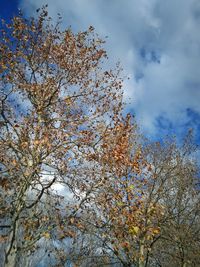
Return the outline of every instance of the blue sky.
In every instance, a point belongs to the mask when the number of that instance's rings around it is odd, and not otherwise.
[[[165,134],[176,134],[181,137],[190,127],[194,128],[196,136],[196,140],[200,143],[200,29],[200,1],[198,0],[122,0],[72,0],[12,0],[8,1],[1,1],[0,8],[0,15],[8,18],[19,6],[24,10],[26,15],[34,15],[34,10],[44,4],[48,3],[50,16],[56,18],[57,13],[61,13],[63,20],[63,27],[68,27],[70,24],[75,31],[84,30],[93,25],[100,36],[108,36],[106,46],[109,56],[109,67],[114,65],[116,61],[120,60],[124,68],[124,73],[130,77],[130,80],[125,81],[125,100],[129,103],[126,110],[131,110],[136,116],[136,118],[142,129],[150,136],[155,138]]]
[[[4,0],[0,1],[0,16],[7,20],[11,18],[13,15],[17,13],[17,10],[20,3],[20,0]]]

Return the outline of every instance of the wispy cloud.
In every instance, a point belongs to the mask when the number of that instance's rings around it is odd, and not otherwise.
[[[124,66],[125,72],[131,79],[125,83],[126,89],[125,97],[132,99],[129,108],[133,109],[139,122],[145,130],[151,133],[155,133],[161,126],[169,128],[181,128],[189,125],[196,126],[196,122],[192,114],[200,114],[200,36],[199,32],[200,24],[200,2],[197,0],[170,0],[166,1],[152,0],[129,1],[119,0],[47,0],[24,0],[20,3],[30,15],[35,8],[48,3],[50,15],[55,18],[57,13],[61,13],[63,17],[63,22],[65,26],[71,25],[75,31],[86,29],[89,25],[93,25],[98,33],[103,37],[108,35],[107,46],[111,63],[120,60]]]

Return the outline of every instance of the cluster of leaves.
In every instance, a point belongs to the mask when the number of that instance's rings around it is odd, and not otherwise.
[[[102,48],[102,41],[94,34],[94,30],[91,26],[87,31],[74,34],[70,29],[60,32],[59,23],[53,25],[44,7],[39,13],[38,18],[27,20],[21,15],[13,18],[10,24],[2,23],[0,50],[1,54],[0,71],[1,95],[1,132],[0,147],[1,169],[1,218],[9,227],[4,239],[8,241],[5,257],[5,261],[10,267],[15,260],[17,251],[27,251],[35,245],[43,237],[48,238],[52,229],[59,227],[59,232],[62,228],[60,223],[63,212],[67,210],[67,217],[73,217],[87,199],[80,198],[83,190],[90,194],[90,188],[83,178],[91,172],[91,167],[84,160],[89,151],[95,150],[95,145],[102,137],[104,129],[100,125],[111,124],[113,116],[118,116],[122,106],[122,99],[121,80],[118,66],[115,71],[109,70],[102,70],[100,64],[107,57],[106,53]],[[63,199],[52,189],[55,184],[62,184],[67,192],[73,192],[74,196],[79,198],[79,203],[75,205],[71,203],[62,203]],[[61,235],[67,235],[63,229]]]

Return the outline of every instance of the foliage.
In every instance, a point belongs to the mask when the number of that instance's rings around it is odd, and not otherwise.
[[[1,169],[1,217],[8,227],[6,234],[1,236],[1,240],[6,242],[5,262],[10,266],[17,260],[18,254],[33,251],[37,248],[37,241],[51,238],[51,232],[57,230],[59,236],[73,236],[72,230],[66,230],[66,226],[79,210],[97,185],[96,181],[100,177],[93,177],[92,184],[89,184],[86,178],[94,174],[94,169],[87,164],[88,153],[96,150],[96,146],[104,134],[106,125],[112,124],[112,118],[119,115],[122,105],[121,79],[119,75],[120,69],[106,71],[101,69],[101,61],[107,58],[106,53],[101,47],[103,43],[95,34],[91,26],[87,31],[74,34],[70,29],[60,32],[59,23],[52,25],[45,8],[39,11],[38,18],[27,20],[21,15],[13,18],[11,25],[3,22],[0,47],[1,55],[0,77],[1,81],[1,134],[0,147]],[[77,199],[75,203],[68,203],[52,189],[57,184],[62,184],[67,192],[72,192]],[[65,213],[64,220],[61,216]]]

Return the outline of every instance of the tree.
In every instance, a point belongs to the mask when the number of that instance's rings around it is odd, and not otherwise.
[[[97,153],[99,143],[104,136],[108,126],[112,125],[121,112],[122,104],[122,80],[119,75],[121,69],[117,66],[115,70],[102,70],[101,65],[103,59],[107,59],[106,53],[102,48],[103,41],[95,34],[92,26],[85,32],[73,34],[70,28],[62,32],[59,28],[59,23],[53,25],[45,7],[39,11],[38,18],[25,19],[22,14],[13,18],[10,24],[2,23],[0,47],[1,119],[0,148],[1,170],[0,190],[1,212],[1,240],[5,249],[5,254],[2,259],[6,266],[19,266],[20,257],[21,253],[27,257],[37,249],[45,239],[62,238],[75,234],[73,230],[74,219],[92,194],[102,182],[102,169],[95,173],[94,166],[90,165],[88,155],[92,153]],[[66,195],[72,194],[76,201],[68,201],[55,190],[57,184],[61,184]]]
[[[163,146],[156,144],[150,147],[151,155],[151,159],[154,163],[154,175],[157,176],[153,194],[157,195],[156,190],[159,194],[158,198],[164,207],[164,219],[161,225],[161,231],[159,239],[149,255],[151,264],[154,262],[155,266],[199,266],[199,260],[198,253],[200,245],[200,229],[199,225],[200,215],[200,194],[198,186],[198,177],[199,169],[198,164],[195,160],[195,153],[196,147],[193,142],[191,132],[186,137],[182,146],[183,147],[178,147],[175,142],[169,142]]]
[[[95,254],[105,258],[110,265],[114,262],[116,266],[170,266],[199,266],[198,252],[200,247],[199,238],[200,194],[196,185],[198,181],[197,177],[199,171],[198,166],[194,158],[195,148],[190,133],[186,138],[182,146],[176,144],[176,140],[168,139],[165,142],[145,143],[139,138],[136,130],[127,118],[127,120],[117,124],[104,139],[104,143],[105,173],[109,173],[112,178],[107,180],[104,187],[102,187],[95,201],[96,205],[95,211],[98,211],[86,225],[88,232],[95,236],[99,242],[98,247],[101,252]]]
[[[93,231],[97,237],[102,241],[102,253],[108,256],[113,257],[118,260],[119,266],[145,266],[145,261],[148,249],[150,249],[151,245],[157,238],[160,232],[159,222],[163,219],[163,206],[157,203],[149,202],[148,197],[149,189],[151,181],[150,176],[151,167],[146,158],[139,139],[136,126],[131,121],[131,117],[127,116],[126,120],[123,120],[114,125],[106,136],[102,145],[104,149],[105,170],[113,178],[108,180],[104,190],[101,190],[96,201],[97,209],[100,213],[93,225]]]

